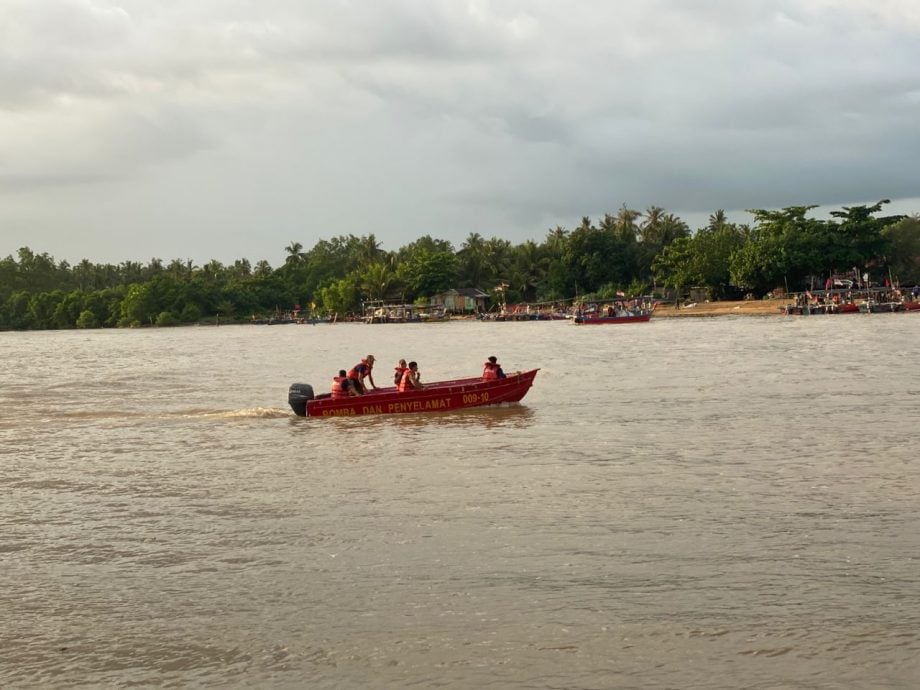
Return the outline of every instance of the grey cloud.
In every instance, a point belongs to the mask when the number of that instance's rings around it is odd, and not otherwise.
[[[44,206],[32,216],[50,234],[81,214],[91,223],[146,227],[145,213],[176,229],[174,242],[197,242],[182,227],[202,233],[202,253],[216,245],[207,237],[244,238],[254,227],[278,254],[292,238],[306,244],[338,232],[374,232],[390,248],[427,233],[479,231],[521,240],[628,204],[641,209],[653,203],[679,213],[916,195],[914,167],[920,144],[915,132],[920,106],[920,16],[895,0],[713,2],[661,0],[625,4],[591,1],[566,5],[548,0],[327,2],[230,0],[170,1],[123,0],[116,6],[82,0],[9,0],[0,12],[0,184],[18,223],[27,223],[34,199]],[[110,220],[91,212],[95,194],[107,199]],[[166,195],[183,201],[163,208],[148,201]],[[127,240],[116,259],[126,259],[133,245]],[[164,249],[158,254],[183,255],[190,252]],[[210,189],[233,190],[225,198]]]

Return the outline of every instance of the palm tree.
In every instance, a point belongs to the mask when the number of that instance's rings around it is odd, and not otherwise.
[[[365,268],[361,285],[369,300],[382,300],[386,298],[388,292],[394,281],[395,276],[388,266],[384,263],[374,263]]]
[[[534,301],[537,286],[542,282],[546,274],[547,264],[547,259],[543,254],[540,247],[531,239],[514,249],[513,273],[511,287],[520,292],[525,301]]]
[[[486,261],[486,248],[485,241],[479,233],[471,232],[457,254],[461,262],[461,273],[462,281],[470,287],[481,287]]]
[[[166,270],[173,279],[178,280],[182,277],[185,272],[185,261],[178,259],[173,259],[168,265]]]
[[[546,239],[544,244],[553,257],[557,258],[561,257],[564,253],[568,243],[568,231],[562,227],[557,225],[554,229],[548,231]]]
[[[303,246],[301,243],[292,241],[284,250],[289,254],[285,259],[285,264],[293,264],[300,263],[305,258],[305,254],[303,252]]]
[[[709,216],[707,228],[714,230],[719,230],[725,226],[728,222],[725,212],[721,208]]]
[[[131,261],[125,261],[118,267],[121,273],[123,284],[132,284],[142,282],[143,275],[143,267],[139,262]]]
[[[627,241],[633,241],[637,238],[638,230],[636,222],[641,215],[641,213],[635,210],[627,208],[625,204],[621,206],[616,217],[616,229],[620,239]]]
[[[664,214],[664,209],[656,206],[651,206],[646,210],[645,219],[639,227],[640,241],[649,241],[657,244],[660,225]]]
[[[494,237],[485,242],[484,249],[485,255],[483,280],[487,280],[496,281],[507,280],[511,262],[511,252],[512,246],[509,241]]]
[[[234,261],[231,271],[234,276],[238,278],[243,278],[251,276],[252,271],[250,263],[247,259],[238,259]]]
[[[215,280],[221,277],[224,270],[223,264],[217,260],[212,260],[202,267],[202,273],[208,280]]]
[[[144,277],[147,279],[160,274],[164,271],[163,261],[158,258],[152,258],[148,263],[144,270]]]
[[[77,279],[79,290],[84,291],[96,287],[93,279],[95,271],[95,265],[85,258],[80,261],[78,265],[73,268],[73,273]]]
[[[668,213],[662,217],[660,224],[660,230],[661,246],[667,246],[680,237],[690,237],[690,229],[686,222],[674,214]]]
[[[358,266],[375,264],[382,253],[381,243],[376,240],[375,235],[372,233],[365,237],[357,238],[355,250],[356,254],[355,258]]]

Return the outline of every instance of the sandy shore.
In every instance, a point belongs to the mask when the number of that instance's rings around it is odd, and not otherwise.
[[[768,300],[724,301],[698,303],[692,306],[677,309],[671,305],[659,305],[654,313],[655,318],[668,317],[708,317],[728,315],[761,316],[777,316],[782,315],[782,308],[791,301],[777,298]]]

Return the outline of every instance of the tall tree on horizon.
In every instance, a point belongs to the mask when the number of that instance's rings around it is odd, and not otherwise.
[[[302,262],[305,257],[303,250],[303,245],[299,242],[292,242],[285,248],[285,252],[289,255],[285,259],[285,264],[297,264]]]
[[[487,252],[484,238],[478,232],[471,232],[462,245],[457,255],[460,262],[459,277],[463,287],[474,287],[482,289],[482,284],[486,269]]]

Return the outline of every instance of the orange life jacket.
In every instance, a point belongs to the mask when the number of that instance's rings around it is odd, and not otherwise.
[[[484,368],[482,376],[483,380],[495,380],[499,378],[498,374],[499,364],[488,361],[484,363]]]
[[[399,385],[405,372],[408,371],[408,367],[395,367],[394,372],[394,385]]]
[[[349,370],[347,376],[352,379],[359,380],[359,381],[370,374],[372,367],[367,361],[362,359],[361,361]]]
[[[348,381],[348,377],[337,377],[339,376],[333,378],[331,389],[331,399],[339,399],[349,397],[348,387],[350,384]]]
[[[411,383],[413,374],[412,370],[407,368],[403,373],[402,377],[399,383],[398,392],[405,392],[414,390],[415,386]]]

